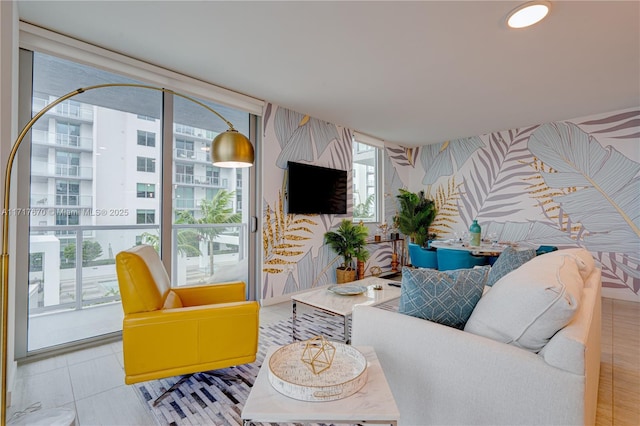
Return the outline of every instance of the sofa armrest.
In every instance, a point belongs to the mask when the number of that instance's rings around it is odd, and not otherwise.
[[[566,424],[582,423],[584,377],[549,366],[541,356],[519,348],[436,323],[368,306],[356,306],[353,316],[352,345],[371,345],[376,351],[400,410],[402,424]]]
[[[184,306],[193,306],[243,301],[246,300],[246,286],[244,282],[239,281],[229,282],[192,286],[178,287],[171,288],[180,298]]]

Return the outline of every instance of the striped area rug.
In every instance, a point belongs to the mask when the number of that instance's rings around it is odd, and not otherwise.
[[[259,336],[259,349],[255,363],[217,370],[216,373],[239,379],[235,380],[199,373],[194,375],[154,408],[153,401],[165,390],[172,386],[181,377],[176,377],[139,383],[134,386],[138,394],[155,417],[159,425],[241,425],[241,411],[264,359],[267,348],[276,345],[285,345],[291,343],[291,318],[266,326],[261,326]],[[344,334],[342,319],[316,310],[297,314],[296,333],[301,340],[321,334],[326,337],[341,340]],[[392,303],[381,307],[385,309],[396,309]]]

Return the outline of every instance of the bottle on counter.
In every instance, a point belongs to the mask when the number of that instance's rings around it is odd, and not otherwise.
[[[470,246],[480,246],[481,244],[481,228],[477,221],[478,220],[473,220],[473,222],[469,229],[470,235]]]

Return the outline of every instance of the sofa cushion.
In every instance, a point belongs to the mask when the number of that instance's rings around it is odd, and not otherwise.
[[[479,301],[465,327],[466,331],[536,352],[542,349],[552,336],[569,322],[577,311],[583,287],[583,281],[578,269],[574,255],[552,255],[561,251],[536,257],[503,277]]]
[[[471,269],[463,269],[443,271],[428,269],[419,269],[403,268],[401,294],[398,312],[460,329],[462,329],[482,294],[487,278],[489,269],[488,265]]]
[[[588,276],[592,273],[595,268],[595,261],[593,257],[590,252],[583,248],[569,248],[544,254],[544,256],[568,256],[572,257],[575,261],[581,276],[585,281]]]
[[[488,276],[487,286],[492,286],[501,278],[505,275],[523,265],[523,264],[536,257],[536,250],[532,248],[530,249],[517,250],[512,247],[507,247],[499,256],[495,263],[492,266]]]

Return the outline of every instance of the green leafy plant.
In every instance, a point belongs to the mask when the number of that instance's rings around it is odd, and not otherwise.
[[[400,205],[400,209],[394,218],[394,222],[399,230],[404,234],[410,237],[414,243],[424,247],[429,239],[433,235],[429,232],[429,228],[434,221],[437,214],[437,208],[434,201],[425,197],[424,191],[414,193],[400,188],[397,196]]]
[[[361,218],[365,219],[369,219],[374,217],[375,200],[375,196],[372,194],[370,194],[363,203],[355,203],[354,199],[354,204],[353,217],[358,219]]]
[[[363,224],[355,224],[350,220],[344,218],[338,228],[334,231],[327,231],[324,236],[326,242],[338,255],[342,257],[344,261],[341,267],[346,270],[353,270],[353,258],[365,262],[369,257],[369,253],[366,249],[368,230]]]

